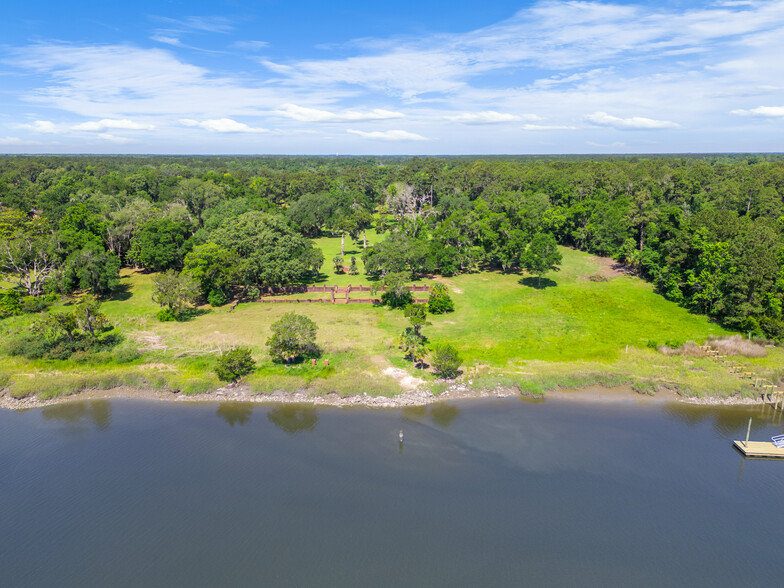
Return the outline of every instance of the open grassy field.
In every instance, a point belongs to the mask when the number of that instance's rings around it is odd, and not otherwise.
[[[649,342],[675,344],[728,334],[723,328],[656,295],[650,284],[613,269],[607,261],[565,248],[562,272],[547,274],[541,289],[535,287],[535,279],[525,275],[484,272],[440,279],[449,286],[456,312],[430,318],[431,324],[422,330],[432,342],[450,342],[459,349],[465,361],[463,381],[480,389],[502,385],[537,394],[556,387],[632,384],[638,391],[651,392],[663,386],[687,394],[724,396],[744,391],[750,394],[749,381],[732,376],[719,362],[708,358],[665,355],[649,348]],[[217,351],[239,344],[251,346],[260,368],[246,382],[256,393],[306,388],[313,393],[395,395],[401,391],[401,374],[407,373],[429,384],[435,380],[431,374],[415,369],[397,349],[397,337],[407,323],[401,312],[368,305],[242,303],[230,314],[227,307],[212,309],[183,323],[160,323],[155,317],[158,308],[152,300],[152,276],[124,269],[122,279],[125,292],[103,304],[104,311],[127,340],[121,345],[137,347],[143,356],[128,363],[117,363],[111,353],[87,365],[68,361],[30,361],[2,356],[0,383],[14,395],[73,393],[84,388],[106,388],[121,385],[167,388],[193,394],[215,389],[220,385],[212,371]],[[272,323],[290,310],[309,316],[319,327],[318,342],[325,354],[316,367],[274,365],[266,356],[265,344]],[[340,238],[318,239],[326,259],[319,282],[340,285],[369,283],[365,276],[336,275],[330,260],[340,249]],[[765,358],[740,360],[747,369],[767,378],[780,378],[784,350],[774,347]],[[31,316],[18,316],[0,322],[0,335],[7,339],[31,322]],[[346,239],[346,260],[361,254],[361,248]],[[369,230],[369,243],[378,237]],[[434,391],[444,388],[442,384],[433,384]]]

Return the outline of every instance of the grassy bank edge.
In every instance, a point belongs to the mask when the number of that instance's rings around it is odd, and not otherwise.
[[[465,396],[481,396],[494,393],[515,394],[533,397],[544,397],[549,392],[566,389],[571,390],[594,387],[609,388],[628,386],[637,393],[653,396],[661,392],[674,393],[686,398],[753,398],[761,396],[762,389],[753,387],[749,380],[742,380],[723,373],[717,366],[702,367],[698,361],[686,368],[669,368],[649,362],[657,356],[639,350],[652,370],[663,370],[655,375],[649,370],[627,371],[628,365],[571,363],[563,364],[534,362],[524,367],[535,372],[504,373],[485,370],[469,370],[456,380],[437,380],[432,377],[422,380],[417,389],[420,393],[437,398],[456,388],[463,390]],[[0,397],[5,396],[10,400],[32,399],[45,402],[76,397],[87,391],[128,391],[121,396],[134,397],[134,390],[198,399],[228,388],[212,374],[202,373],[197,375],[166,370],[167,366],[155,371],[145,365],[104,371],[60,370],[32,373],[16,373],[0,372]],[[241,383],[244,396],[249,398],[276,395],[295,395],[309,399],[330,397],[340,399],[361,397],[394,399],[405,395],[406,391],[394,378],[359,372],[339,372],[321,369],[304,369],[295,374],[254,373]]]

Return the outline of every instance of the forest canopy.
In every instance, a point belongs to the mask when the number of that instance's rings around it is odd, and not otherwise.
[[[366,272],[373,278],[392,273],[452,275],[492,268],[503,272],[540,271],[536,249],[555,243],[614,259],[653,284],[661,295],[734,329],[784,340],[784,161],[777,155],[707,155],[703,156],[474,158],[408,158],[0,156],[0,287],[34,299],[82,290],[107,297],[117,285],[120,266],[190,273],[199,283],[202,297],[221,302],[272,287],[305,283],[317,275],[325,258],[311,239],[330,235],[352,240],[360,246]],[[383,239],[367,246],[366,231],[373,226]]]

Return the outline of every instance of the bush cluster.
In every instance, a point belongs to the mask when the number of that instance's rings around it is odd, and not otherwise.
[[[254,371],[256,366],[255,361],[252,356],[249,348],[240,346],[226,351],[222,352],[217,361],[215,368],[215,373],[221,381],[235,382]]]
[[[448,288],[443,284],[437,283],[432,286],[430,296],[428,302],[428,309],[431,314],[442,314],[454,311],[454,304],[448,293]]]
[[[430,355],[430,362],[433,367],[436,374],[444,378],[453,378],[460,374],[459,369],[463,362],[457,349],[450,344],[438,344],[433,346]]]

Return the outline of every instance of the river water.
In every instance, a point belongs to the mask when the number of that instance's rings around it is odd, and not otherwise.
[[[752,439],[762,440],[783,431],[781,417],[761,408],[698,407],[675,404],[588,403],[565,400],[536,402],[508,399],[460,402],[399,410],[316,408],[304,405],[174,404],[117,400],[83,401],[17,413],[0,410],[0,586],[562,586],[778,586],[784,571],[784,462],[745,460],[731,446],[731,439],[744,437],[749,416],[754,416]]]

